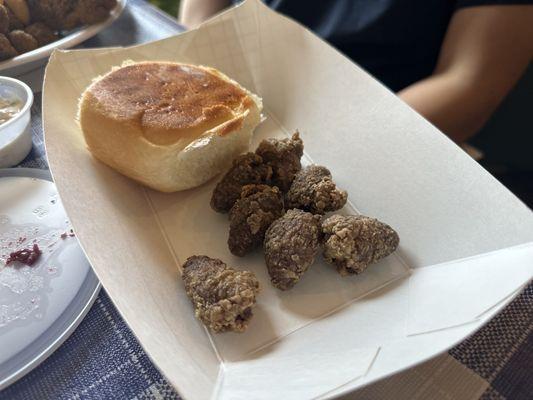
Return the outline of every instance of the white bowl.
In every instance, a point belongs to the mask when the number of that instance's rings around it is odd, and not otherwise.
[[[33,103],[33,94],[30,88],[24,83],[16,79],[5,77],[0,77],[0,97],[16,97],[20,99],[24,105],[21,111],[10,120],[0,125],[0,168],[5,168],[14,166],[20,163],[28,154],[32,147],[32,138],[30,126],[31,114],[31,107]]]

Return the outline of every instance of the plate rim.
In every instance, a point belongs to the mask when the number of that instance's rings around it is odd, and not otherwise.
[[[9,371],[5,377],[0,377],[0,390],[5,389],[27,374],[43,362],[65,342],[79,325],[91,308],[95,301],[102,286],[91,267],[79,292],[84,295],[80,298],[76,297],[67,306],[67,307],[48,329],[54,329],[59,330],[59,334],[51,341],[47,341],[45,346],[41,346],[34,352],[30,352],[30,361],[23,360],[20,367],[16,365],[13,372]],[[53,182],[51,174],[49,170],[34,168],[6,168],[0,170],[0,179],[8,177],[28,177]],[[7,361],[15,359],[29,349],[42,335],[42,334],[26,347]],[[67,315],[70,311],[75,311],[70,315],[75,315],[74,319]],[[68,309],[74,306],[74,310]],[[65,324],[67,328],[62,328]]]
[[[117,0],[117,4],[110,14],[108,18],[100,23],[87,26],[81,29],[75,31],[47,45],[38,48],[30,52],[22,54],[10,59],[0,62],[0,72],[13,69],[24,65],[44,59],[50,56],[55,49],[63,49],[73,47],[94,36],[114,22],[123,12],[127,4],[127,0]]]

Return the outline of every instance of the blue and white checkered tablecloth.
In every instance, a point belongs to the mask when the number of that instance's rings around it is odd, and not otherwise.
[[[345,399],[486,399],[533,400],[533,284],[530,284],[521,294],[486,326],[473,336],[443,355],[412,369],[372,385],[350,395]],[[0,393],[0,399],[13,400],[50,399],[179,399],[178,395],[151,362],[103,289],[93,307],[71,337],[53,354],[36,369]],[[179,32],[181,28],[171,19],[157,11],[142,0],[130,0],[127,10],[117,23],[88,42],[86,46],[103,46],[124,45],[152,40]],[[41,124],[41,97],[37,93],[32,111],[33,150],[20,166],[36,168],[47,168]]]

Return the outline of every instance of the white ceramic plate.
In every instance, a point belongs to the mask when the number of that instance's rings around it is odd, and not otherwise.
[[[61,234],[70,230],[70,225],[48,171],[16,168],[0,170],[0,334],[0,390],[30,371],[44,360],[64,342],[79,324],[94,302],[99,291],[100,285],[74,236],[61,238]],[[26,247],[26,243],[31,244],[35,239],[43,253],[38,261],[32,266],[4,266],[5,256],[12,248]]]
[[[126,6],[127,0],[117,0],[117,5],[106,20],[101,23],[74,30],[68,35],[54,42],[47,45],[5,61],[0,62],[0,69],[1,75],[8,76],[14,76],[30,70],[36,66],[42,64],[45,59],[56,49],[64,49],[73,47],[92,37],[108,26],[120,16]]]

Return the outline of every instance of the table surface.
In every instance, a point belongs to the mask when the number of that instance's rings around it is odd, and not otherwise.
[[[530,284],[515,300],[476,334],[448,352],[417,367],[372,385],[349,395],[345,399],[479,399],[533,399],[533,284]],[[151,362],[103,290],[102,290],[92,309],[69,339],[39,367],[0,393],[0,399],[176,399],[180,397]],[[146,42],[170,36],[183,31],[176,21],[142,0],[130,0],[124,14],[111,26],[83,44],[83,47],[98,47],[121,46]],[[20,167],[48,168],[44,147],[41,120],[41,96],[36,94],[32,115],[33,150]]]

